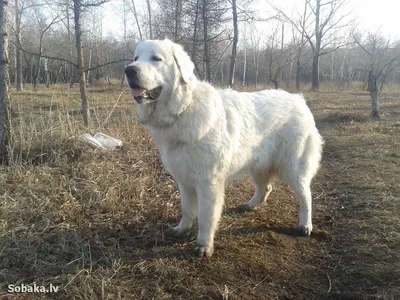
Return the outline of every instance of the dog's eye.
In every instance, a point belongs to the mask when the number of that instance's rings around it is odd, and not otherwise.
[[[156,56],[152,56],[151,59],[153,61],[162,61],[162,59],[161,58]]]
[[[137,55],[136,57],[134,57],[133,61],[137,61],[138,59]]]

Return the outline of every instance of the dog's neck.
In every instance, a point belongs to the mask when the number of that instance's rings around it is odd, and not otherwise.
[[[197,82],[195,81],[189,84],[176,82],[173,86],[173,90],[165,95],[161,95],[157,101],[152,103],[142,104],[138,107],[138,111],[140,122],[145,125],[149,125],[155,127],[168,127],[174,124],[182,113],[188,109],[192,102],[193,92]]]

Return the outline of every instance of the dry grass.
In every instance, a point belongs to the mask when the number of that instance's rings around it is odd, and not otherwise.
[[[0,168],[0,290],[4,299],[321,299],[398,299],[400,295],[400,170],[400,110],[399,93],[393,89],[382,97],[382,122],[371,122],[368,117],[369,107],[368,94],[356,90],[339,92],[329,88],[317,93],[305,93],[326,142],[323,165],[313,185],[314,203],[314,222],[317,228],[310,238],[298,237],[295,232],[297,205],[293,193],[282,185],[277,185],[267,204],[255,212],[239,215],[235,213],[235,206],[251,197],[253,188],[249,181],[235,183],[227,191],[225,212],[216,240],[215,254],[210,260],[199,260],[193,256],[194,234],[186,241],[172,241],[164,237],[164,230],[179,220],[179,196],[176,185],[162,167],[158,154],[147,132],[138,124],[129,93],[102,86],[90,88],[92,122],[91,133],[99,130],[123,140],[125,146],[122,150],[108,152],[89,148],[77,138],[82,132],[78,90],[60,86],[53,89],[13,94],[13,105],[19,116],[13,119],[13,153],[10,166]],[[7,284],[21,284],[60,285],[60,291],[55,294],[15,294],[6,296]]]

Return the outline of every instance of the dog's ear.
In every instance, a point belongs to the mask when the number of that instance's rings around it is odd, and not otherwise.
[[[186,53],[181,45],[174,43],[170,42],[172,43],[172,47],[173,55],[175,62],[180,72],[181,76],[181,77],[186,84],[188,84],[192,82],[197,79],[196,78],[194,72],[194,64],[187,53]]]

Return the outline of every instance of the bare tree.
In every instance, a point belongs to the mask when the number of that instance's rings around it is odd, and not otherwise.
[[[367,65],[363,67],[368,73],[368,90],[370,94],[372,107],[371,114],[371,118],[378,120],[380,119],[379,108],[379,99],[378,82],[383,80],[394,70],[394,66],[398,66],[400,63],[400,41],[391,42],[389,39],[385,39],[378,31],[373,33],[369,32],[364,42],[363,42],[360,34],[354,34],[354,40],[358,46],[362,49],[366,56]]]
[[[302,55],[304,45],[305,33],[305,27],[307,15],[307,11],[308,1],[310,0],[306,0],[305,2],[304,0],[304,11],[300,21],[301,26],[300,27],[300,40],[297,46],[296,63],[296,80],[295,78],[296,84],[296,91],[299,92],[300,90],[300,84],[301,68],[301,64],[300,60]]]
[[[131,0],[129,7],[131,10],[134,16],[138,31],[140,40],[143,40],[143,37],[141,29],[140,24],[138,17],[138,15],[135,4],[134,0]]]
[[[203,5],[202,10],[203,30],[204,50],[204,59],[203,61],[205,66],[204,71],[205,69],[205,74],[204,78],[209,82],[211,82],[211,62],[209,52],[209,45],[208,24],[209,26],[208,13],[209,5],[208,0],[202,0]]]
[[[290,17],[274,5],[270,3],[271,6],[288,22],[292,24],[301,35],[305,37],[309,44],[313,54],[312,61],[312,74],[311,76],[312,90],[319,90],[319,62],[321,56],[332,52],[344,46],[344,42],[336,36],[338,31],[349,25],[353,21],[344,22],[350,13],[341,14],[341,11],[347,3],[348,0],[315,0],[314,5],[311,0],[305,0],[305,5],[308,5],[309,12],[298,19],[304,21],[302,22]]]
[[[77,51],[78,67],[80,79],[80,86],[81,106],[81,110],[84,122],[84,126],[88,128],[89,124],[90,114],[88,101],[86,91],[86,73],[84,61],[84,57],[82,41],[81,11],[83,7],[92,7],[99,6],[109,1],[107,0],[103,0],[103,1],[82,3],[82,0],[74,0],[74,21],[75,27],[76,47]]]
[[[280,79],[283,69],[287,66],[294,60],[296,53],[294,47],[284,45],[284,30],[283,23],[279,24],[279,22],[276,27],[270,36],[267,42],[267,47],[265,51],[266,61],[267,62],[268,78],[270,81],[274,83],[274,88],[277,89],[279,88],[279,83]],[[280,40],[278,34],[281,28],[282,28]]]
[[[21,56],[21,52],[20,48],[16,47],[15,59],[16,61],[16,78],[15,83],[17,91],[22,91],[23,89],[23,80],[22,67]],[[21,19],[22,11],[20,8],[20,2],[19,0],[15,0],[15,32],[16,42],[20,47],[21,43]]]
[[[80,0],[74,0],[74,18],[75,30],[76,44],[78,63],[78,67],[80,79],[80,85],[81,107],[81,111],[83,118],[85,127],[88,127],[89,123],[90,114],[88,106],[88,102],[86,92],[86,78],[84,62],[84,58],[82,42],[82,38],[81,19],[80,20],[82,4]]]
[[[233,30],[233,38],[232,51],[230,64],[229,77],[228,87],[232,88],[234,83],[235,66],[236,62],[237,50],[237,46],[239,38],[238,21],[237,11],[236,0],[232,0]]]
[[[44,25],[44,27],[40,34],[39,39],[39,43],[37,55],[37,65],[36,72],[34,73],[32,85],[33,85],[33,90],[37,92],[37,84],[40,70],[40,66],[42,61],[43,45],[43,39],[45,34],[51,27],[52,26],[60,21],[59,17],[55,17],[48,25]],[[45,65],[45,70],[47,66],[48,65]]]
[[[254,72],[255,87],[257,88],[258,84],[259,73],[260,65],[260,58],[259,60],[260,52],[260,40],[258,34],[259,34],[257,30],[253,25],[250,29],[250,33],[251,47],[253,55],[253,64],[255,69]]]
[[[148,14],[148,18],[149,34],[149,39],[153,39],[152,22],[152,14],[151,9],[150,0],[146,0],[147,10]]]
[[[1,1],[0,8],[0,22],[1,26],[0,43],[0,112],[0,158],[1,162],[7,162],[9,153],[10,131],[11,127],[10,122],[10,108],[9,85],[9,75],[8,71],[9,67],[8,46],[8,23],[7,19],[8,5],[7,1]]]
[[[71,30],[70,21],[70,11],[69,6],[70,8],[69,0],[66,0],[65,6],[66,8],[66,18],[67,22],[66,23],[68,40],[68,44],[69,54],[72,59],[73,56],[73,47]],[[69,64],[70,68],[70,74],[69,85],[71,89],[74,85],[75,81],[75,72],[76,68],[73,64]]]

